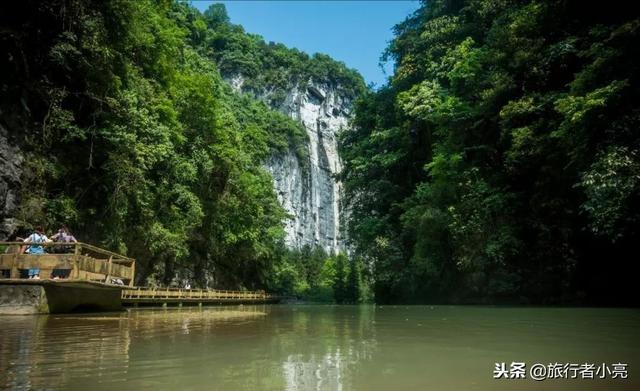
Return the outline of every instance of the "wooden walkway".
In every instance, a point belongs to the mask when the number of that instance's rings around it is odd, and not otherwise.
[[[122,303],[125,305],[135,305],[139,304],[150,305],[165,305],[170,303],[177,304],[219,304],[258,303],[271,303],[279,301],[279,297],[265,293],[264,291],[240,291],[218,290],[198,289],[164,288],[137,287],[133,288],[125,287],[122,291]]]

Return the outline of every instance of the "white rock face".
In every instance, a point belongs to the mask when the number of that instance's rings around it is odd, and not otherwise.
[[[236,75],[233,77],[228,81],[234,91],[238,92],[241,91],[243,85],[245,80],[243,76],[241,75]]]
[[[290,220],[285,221],[286,243],[290,248],[300,248],[306,245],[322,246],[329,254],[333,254],[344,248],[344,240],[341,236],[340,223],[341,211],[340,207],[341,195],[341,185],[333,176],[341,171],[341,163],[337,148],[336,134],[342,129],[347,129],[352,102],[339,95],[331,86],[309,82],[305,88],[295,88],[289,92],[284,102],[278,109],[301,123],[307,132],[308,139],[309,162],[300,162],[292,151],[280,156],[274,156],[266,162],[266,167],[273,177],[275,190],[280,201],[286,210],[292,216]]]

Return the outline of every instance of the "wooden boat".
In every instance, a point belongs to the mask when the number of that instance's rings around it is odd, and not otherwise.
[[[263,291],[242,291],[202,289],[140,287],[134,286],[135,272],[135,260],[85,243],[43,243],[45,247],[66,246],[70,252],[64,254],[50,253],[35,255],[16,253],[0,253],[0,314],[39,314],[94,310],[99,311],[110,311],[121,310],[124,305],[150,305],[154,306],[183,305],[262,303],[274,303],[279,301],[279,297],[270,295]],[[28,271],[39,269],[39,279],[28,278]],[[19,247],[25,244],[18,242],[0,242],[0,245]]]

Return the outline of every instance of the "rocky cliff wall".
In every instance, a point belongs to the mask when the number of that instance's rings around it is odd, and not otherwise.
[[[15,231],[17,223],[14,217],[18,207],[20,184],[20,179],[22,171],[23,157],[19,148],[10,139],[7,130],[0,124],[0,240],[4,240]]]
[[[292,248],[300,248],[306,245],[320,246],[331,255],[344,247],[344,239],[341,232],[341,185],[334,177],[341,169],[341,162],[337,148],[337,133],[348,126],[352,108],[352,101],[341,95],[335,87],[327,83],[309,82],[304,85],[299,85],[291,89],[284,100],[276,109],[296,120],[304,127],[308,136],[308,162],[301,162],[293,151],[273,156],[265,162],[266,167],[273,177],[275,191],[281,203],[292,218],[285,222],[286,244]],[[237,76],[228,80],[235,90],[242,90],[242,77]],[[268,102],[268,93],[257,97]]]

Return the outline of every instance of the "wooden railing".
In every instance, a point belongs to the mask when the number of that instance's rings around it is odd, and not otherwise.
[[[151,300],[156,300],[161,301],[169,299],[176,300],[194,301],[201,300],[222,300],[227,299],[250,300],[267,300],[273,297],[263,291],[239,291],[221,290],[203,289],[169,288],[136,287],[134,288],[126,288],[122,290],[122,299]]]
[[[70,280],[93,281],[111,284],[120,279],[126,286],[122,291],[122,299],[131,302],[202,301],[233,300],[263,301],[276,298],[263,291],[241,291],[202,289],[134,287],[135,267],[135,260],[85,243],[45,243],[31,244],[20,242],[0,242],[0,246],[10,251],[0,255],[0,270],[5,278],[17,279],[24,278],[25,271],[32,269],[40,269],[40,279],[49,279],[54,277],[55,271],[66,271],[65,278]],[[43,246],[51,251],[44,254],[24,254],[24,249],[31,245]],[[58,253],[52,252],[56,247],[65,249],[66,253]]]
[[[135,260],[110,251],[106,250],[84,243],[60,243],[56,242],[32,244],[20,242],[0,242],[0,246],[5,247],[5,253],[0,255],[0,270],[5,278],[21,278],[25,270],[34,269],[40,269],[39,278],[44,279],[54,278],[54,274],[58,273],[68,279],[112,283],[119,280],[126,285],[133,286],[135,274]],[[53,251],[42,254],[24,254],[25,248],[33,245],[42,246],[49,250],[64,249],[65,253],[57,253]]]

